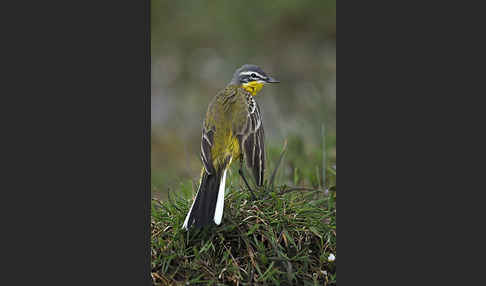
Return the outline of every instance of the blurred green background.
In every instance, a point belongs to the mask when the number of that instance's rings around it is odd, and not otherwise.
[[[193,180],[198,182],[201,165],[199,154],[202,122],[209,102],[213,96],[229,82],[235,69],[246,63],[259,65],[265,71],[281,81],[278,85],[266,86],[257,98],[262,109],[269,169],[274,166],[284,141],[288,139],[288,150],[279,179],[294,184],[315,185],[322,181],[322,146],[321,125],[325,125],[325,147],[328,166],[335,166],[336,152],[336,0],[312,1],[282,0],[278,1],[173,1],[151,0],[152,89],[151,93],[152,143],[151,155],[152,175],[152,196],[164,199],[169,188],[173,190]]]

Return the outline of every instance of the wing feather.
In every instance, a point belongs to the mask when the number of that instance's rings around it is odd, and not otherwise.
[[[253,175],[258,186],[264,185],[263,184],[265,165],[265,155],[264,136],[264,132],[260,110],[260,109],[257,103],[253,113],[250,113],[248,118],[249,122],[248,124],[249,126],[248,131],[246,135],[243,140],[243,152],[246,163],[249,169],[251,169]]]
[[[209,130],[203,127],[202,133],[201,144],[201,159],[204,165],[205,171],[209,174],[214,174],[215,172],[212,160],[211,148],[214,143],[214,131],[213,129],[209,129]]]

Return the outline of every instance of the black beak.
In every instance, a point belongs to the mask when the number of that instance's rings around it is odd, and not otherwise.
[[[268,83],[280,83],[280,81],[274,78],[270,77],[268,77],[266,81]]]

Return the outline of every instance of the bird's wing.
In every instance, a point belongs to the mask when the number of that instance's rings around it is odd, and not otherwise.
[[[209,174],[214,174],[215,169],[214,168],[212,160],[211,147],[213,146],[214,142],[214,128],[207,128],[204,123],[202,131],[201,146],[201,154],[200,154],[202,162],[203,162],[205,171]]]
[[[244,137],[242,142],[243,152],[247,166],[251,169],[256,182],[258,186],[264,185],[263,184],[265,165],[264,131],[262,121],[262,119],[259,107],[255,100],[255,108],[253,108],[253,112],[249,111],[247,125],[247,131]]]
[[[214,138],[217,128],[215,127],[221,125],[221,121],[226,119],[224,117],[225,107],[228,99],[232,99],[236,93],[236,88],[232,87],[226,87],[217,94],[210,103],[207,110],[205,119],[203,123],[201,142],[201,159],[204,165],[205,171],[209,174],[215,174],[215,167],[213,163],[214,156],[212,154],[212,150],[214,143]]]

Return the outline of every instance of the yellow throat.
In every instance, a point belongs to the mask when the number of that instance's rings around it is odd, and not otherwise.
[[[264,82],[260,81],[251,81],[253,82],[244,83],[242,84],[242,88],[243,88],[252,94],[252,96],[254,96],[263,88],[264,84]]]

